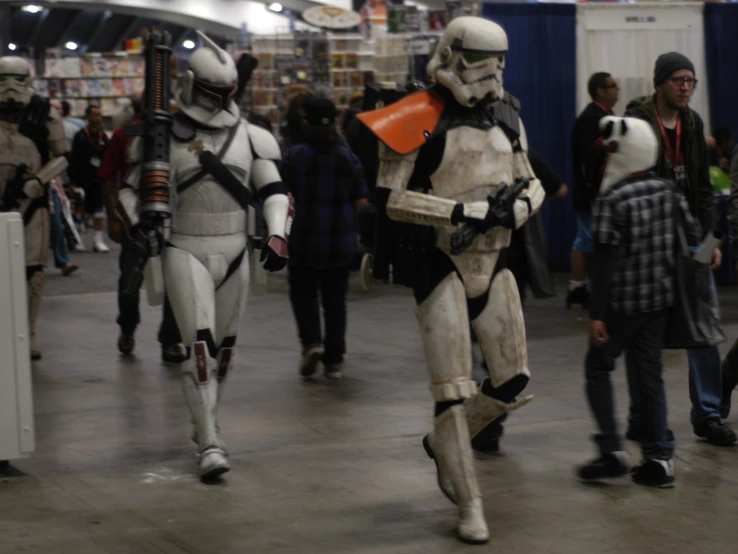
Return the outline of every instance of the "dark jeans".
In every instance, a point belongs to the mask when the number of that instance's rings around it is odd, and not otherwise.
[[[615,367],[615,361],[624,351],[632,372],[631,391],[639,403],[641,415],[640,433],[642,438],[641,446],[644,459],[670,459],[673,452],[673,443],[666,440],[667,424],[666,398],[662,375],[662,347],[667,311],[662,310],[656,312],[632,315],[610,312],[605,322],[610,339],[605,345],[590,345],[585,362],[586,394],[600,432],[596,439],[602,454],[623,450],[615,418],[614,398],[610,376]]]
[[[130,291],[126,292],[136,266],[137,252],[129,235],[124,232],[120,235],[122,240],[119,261],[120,274],[118,286],[118,306],[119,314],[116,322],[120,327],[123,334],[133,335],[140,321],[139,303],[140,299],[140,289],[143,279],[142,275],[138,276]],[[158,340],[164,348],[181,343],[181,338],[168,298],[164,299],[162,320],[158,334]]]
[[[62,218],[62,211],[61,202],[58,194],[54,189],[50,189],[50,192],[54,207],[54,213],[50,215],[50,240],[54,258],[55,267],[60,269],[65,267],[69,262],[68,252],[67,251],[66,240]]]
[[[324,344],[325,351],[323,361],[326,365],[342,363],[345,351],[346,315],[346,298],[348,287],[348,267],[317,269],[300,265],[289,265],[290,299],[297,324],[299,337],[304,352],[310,348]],[[319,306],[319,293],[325,321],[325,341],[322,340]]]
[[[692,407],[691,412],[691,422],[693,426],[703,424],[711,419],[720,419],[719,407],[722,394],[722,378],[720,354],[717,345],[712,347],[689,349],[687,352],[689,368],[689,390]],[[640,425],[641,419],[638,398],[631,390],[631,402],[629,420],[629,424],[637,429]],[[629,389],[633,389],[630,383],[634,371],[627,361]],[[713,293],[717,295],[714,280],[711,282]]]

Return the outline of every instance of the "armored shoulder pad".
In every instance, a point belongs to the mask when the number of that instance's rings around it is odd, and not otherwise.
[[[173,117],[171,131],[172,137],[179,142],[186,142],[188,143],[194,140],[196,136],[196,128],[193,121],[182,112],[178,112]]]
[[[518,113],[520,109],[520,103],[518,99],[506,92],[502,100],[495,105],[493,109],[493,113],[496,121],[504,131],[510,141],[513,143],[519,139],[521,133],[520,126],[520,119]]]
[[[255,159],[281,160],[281,151],[278,143],[274,136],[267,130],[253,124],[247,123],[247,129]]]
[[[423,90],[410,95],[384,108],[358,114],[356,117],[365,124],[380,141],[393,151],[401,155],[406,155],[419,149],[433,135],[443,112],[446,102],[440,94],[432,90]]]

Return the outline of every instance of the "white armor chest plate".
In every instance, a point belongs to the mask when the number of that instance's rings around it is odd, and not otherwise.
[[[18,133],[17,128],[17,124],[12,124],[0,121],[0,196],[4,193],[6,182],[14,177],[16,168],[19,164],[24,164],[28,167],[28,171],[34,174],[40,169],[41,159],[38,151],[34,143],[27,137]]]
[[[200,171],[199,152],[208,150],[217,155],[221,150],[228,137],[229,129],[219,129],[211,131],[197,130],[195,138],[188,143],[171,140],[170,163],[172,167],[176,213],[223,214],[243,211],[242,207],[212,176],[206,175],[181,194],[177,194],[176,187]],[[221,160],[242,183],[244,187],[249,187],[250,175],[253,158],[246,122],[241,121],[236,135]]]
[[[444,152],[440,167],[430,176],[434,194],[440,197],[452,199],[462,202],[484,200],[502,184],[510,184],[513,180],[513,151],[511,143],[503,131],[498,126],[488,130],[482,130],[469,127],[458,127],[447,132]]]

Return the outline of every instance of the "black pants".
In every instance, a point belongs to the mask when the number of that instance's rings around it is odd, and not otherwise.
[[[667,411],[665,389],[662,377],[662,349],[667,313],[666,309],[656,312],[633,315],[611,312],[606,316],[606,327],[611,340],[603,345],[590,345],[585,362],[586,393],[591,410],[597,422],[599,433],[595,438],[602,454],[622,450],[622,442],[617,430],[613,392],[609,374],[615,369],[615,360],[624,352],[632,371],[630,387],[638,397],[641,420],[639,427],[642,437],[641,447],[644,459],[670,459],[674,448],[673,443],[667,440]]]
[[[299,337],[304,352],[312,347],[324,345],[325,351],[323,359],[324,364],[328,365],[341,363],[345,352],[346,314],[346,298],[348,286],[348,267],[317,269],[300,265],[289,265],[290,299],[297,324]],[[319,293],[325,321],[325,341],[322,340],[319,306]]]
[[[118,306],[119,314],[117,320],[123,334],[133,335],[140,321],[140,313],[139,309],[140,295],[139,290],[143,280],[143,275],[135,276],[137,252],[129,235],[123,231],[119,263],[120,275],[118,285]],[[175,345],[181,342],[181,338],[168,298],[165,298],[161,325],[158,334],[158,340],[163,347]]]

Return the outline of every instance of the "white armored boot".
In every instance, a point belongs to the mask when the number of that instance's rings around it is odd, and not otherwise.
[[[430,457],[434,459],[438,467],[439,481],[442,490],[458,507],[458,538],[463,542],[471,544],[483,544],[489,541],[489,533],[485,519],[481,495],[475,473],[470,437],[463,404],[457,404],[446,410],[434,420],[434,430],[424,439],[424,445]]]
[[[38,347],[36,339],[36,327],[37,321],[45,278],[45,273],[42,271],[36,271],[28,282],[28,312],[29,324],[30,346],[30,355],[32,360],[37,360],[41,359],[42,355]]]
[[[224,446],[218,435],[217,426],[217,411],[219,382],[214,361],[209,358],[206,344],[202,342],[194,342],[192,348],[192,360],[186,364],[182,376],[183,389],[195,429],[194,436],[197,442],[199,451],[198,457],[199,473],[202,480],[207,481],[212,480],[229,471],[230,467]]]

